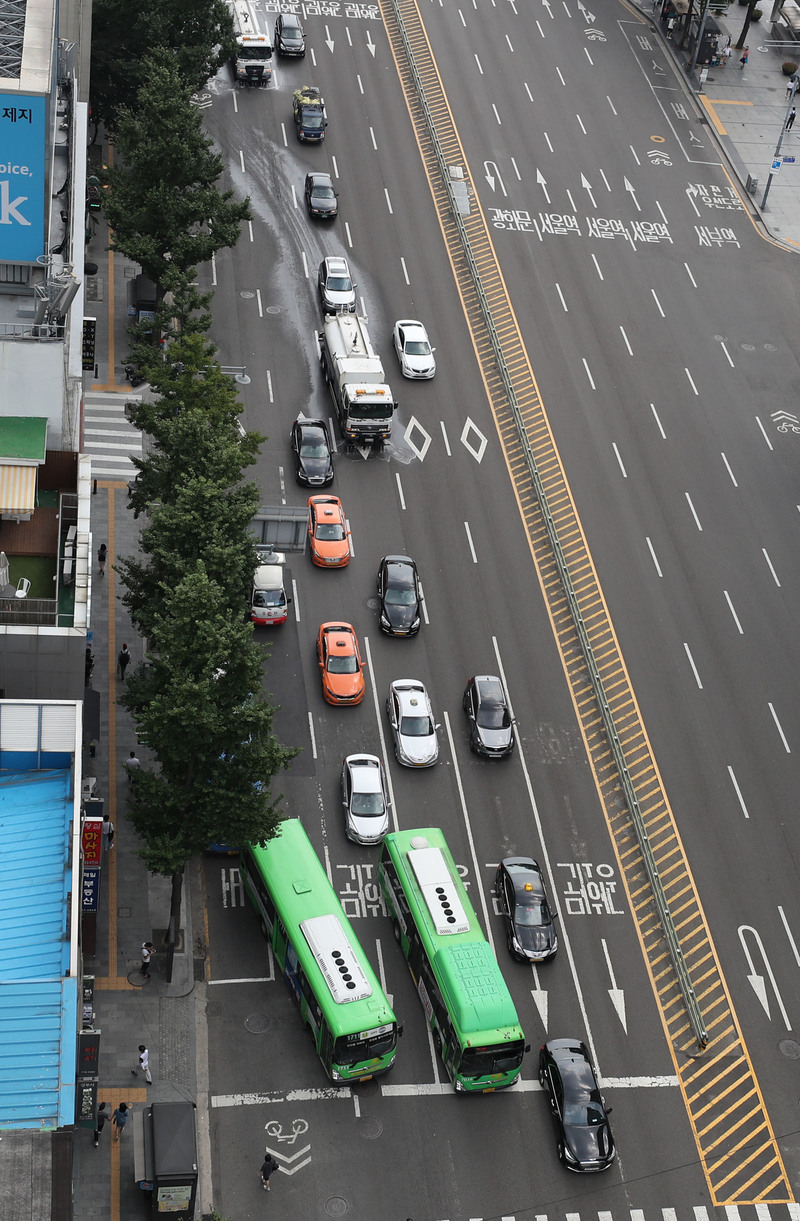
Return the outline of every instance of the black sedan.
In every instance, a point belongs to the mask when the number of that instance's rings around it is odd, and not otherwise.
[[[327,425],[324,420],[308,418],[301,416],[293,423],[290,437],[291,445],[296,461],[296,479],[299,484],[311,487],[323,487],[331,484],[334,477],[331,442]]]
[[[462,706],[468,717],[470,730],[470,746],[473,751],[487,758],[503,758],[511,754],[515,742],[513,726],[504,689],[500,678],[489,675],[479,675],[470,679],[463,697]]]
[[[554,923],[555,917],[550,907],[543,877],[538,863],[530,857],[510,857],[503,860],[498,867],[495,882],[495,889],[501,913],[506,921],[508,950],[513,956],[522,961],[540,962],[552,958],[559,947]]]
[[[330,173],[307,173],[305,180],[304,194],[306,206],[310,216],[322,219],[331,219],[337,217],[338,211],[337,194],[333,187]]]
[[[616,1149],[607,1116],[611,1111],[602,1099],[586,1045],[574,1039],[556,1039],[548,1042],[540,1050],[538,1080],[548,1094],[552,1113],[556,1125],[558,1157],[566,1168],[578,1172],[599,1172],[610,1167],[616,1156]]]
[[[413,636],[419,631],[421,620],[421,595],[416,564],[410,557],[399,555],[390,555],[381,559],[377,576],[377,587],[380,600],[380,629],[390,635],[401,637]]]
[[[297,15],[289,13],[279,13],[275,24],[274,39],[275,49],[278,55],[297,57],[304,57],[306,50],[304,31]]]

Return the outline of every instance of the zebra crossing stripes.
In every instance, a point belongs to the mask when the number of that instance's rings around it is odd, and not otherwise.
[[[706,1206],[693,1206],[682,1209],[667,1207],[643,1209],[639,1208],[621,1209],[617,1211],[595,1211],[540,1214],[533,1214],[533,1221],[713,1221],[721,1215],[719,1210],[710,1211]],[[800,1221],[800,1203],[789,1202],[768,1205],[761,1203],[742,1205],[725,1205],[724,1209],[726,1221]],[[502,1215],[498,1221],[530,1221],[530,1213],[524,1216]],[[482,1217],[471,1217],[468,1221],[485,1221]]]
[[[83,439],[81,451],[92,458],[92,477],[109,478],[127,482],[138,473],[130,460],[132,455],[142,456],[142,433],[131,425],[126,416],[125,409],[127,403],[141,401],[141,396],[123,392],[107,391],[87,391],[84,395]]]

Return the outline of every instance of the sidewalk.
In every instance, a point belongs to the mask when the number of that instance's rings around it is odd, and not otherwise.
[[[130,715],[115,702],[122,683],[116,676],[116,658],[123,641],[129,645],[133,668],[143,659],[144,647],[120,601],[122,586],[112,567],[117,557],[137,552],[140,523],[128,510],[126,481],[98,479],[92,503],[93,562],[92,621],[94,662],[93,687],[100,693],[101,727],[95,758],[83,757],[83,776],[96,776],[95,796],[102,798],[115,828],[115,846],[104,854],[95,956],[84,955],[84,973],[95,976],[94,1026],[101,1031],[98,1101],[105,1101],[108,1118],[121,1101],[131,1104],[134,1114],[152,1101],[190,1100],[197,1103],[199,1181],[196,1216],[208,1214],[211,1208],[204,1016],[205,987],[201,946],[197,966],[193,959],[192,892],[199,889],[199,869],[188,868],[184,879],[180,940],[174,959],[172,983],[166,983],[167,958],[164,947],[171,892],[170,880],[150,875],[137,854],[138,840],[126,813],[129,788],[124,762],[132,749],[146,766],[149,752],[138,746]],[[112,1125],[107,1122],[95,1149],[92,1130],[76,1128],[73,1172],[74,1216],[82,1221],[143,1221],[151,1215],[150,1197],[134,1183],[133,1120],[129,1121],[119,1143],[112,1142]],[[108,240],[103,222],[87,248],[87,257],[97,260],[99,384],[126,401],[119,362],[127,351],[125,260],[102,254]],[[152,1084],[132,1074],[141,1042],[149,1048]],[[141,976],[140,948],[147,939],[156,946],[149,982]],[[100,577],[95,555],[102,541],[109,547],[105,576]],[[108,334],[109,316],[114,318],[114,335]],[[113,296],[114,312],[109,315],[109,296]]]
[[[735,46],[741,33],[747,8],[735,3],[728,8],[727,16],[714,16],[714,21],[723,32],[722,47],[729,35],[734,52],[726,68],[709,68],[704,85],[699,85],[700,64],[696,70],[694,85],[700,105],[707,111],[709,129],[746,195],[748,175],[758,180],[757,190],[749,195],[752,210],[772,237],[791,248],[800,248],[800,121],[789,133],[784,133],[780,155],[797,157],[796,164],[784,163],[779,173],[773,175],[766,206],[762,211],[761,205],[778,139],[781,135],[789,106],[785,91],[789,80],[781,71],[782,62],[792,59],[800,63],[800,43],[795,50],[767,47],[763,44],[772,38],[772,28],[766,19],[771,5],[763,4],[765,17],[749,26],[747,42],[750,49],[748,65],[742,69]],[[667,29],[645,1],[639,6],[643,16],[650,20],[689,88],[693,85],[686,72],[690,56],[666,37]],[[800,107],[800,95],[793,103]]]

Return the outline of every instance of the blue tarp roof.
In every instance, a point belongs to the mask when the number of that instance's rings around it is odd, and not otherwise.
[[[38,772],[0,772],[0,1128],[56,1128],[74,1123],[77,1028],[78,979],[67,975],[69,964],[69,895],[71,887],[70,829],[73,813],[69,770]]]

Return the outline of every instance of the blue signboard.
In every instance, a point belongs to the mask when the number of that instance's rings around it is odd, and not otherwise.
[[[44,252],[46,98],[16,94],[0,93],[0,262],[17,263],[34,263]]]
[[[100,882],[100,869],[96,867],[84,867],[82,887],[82,913],[97,913],[99,906]]]

